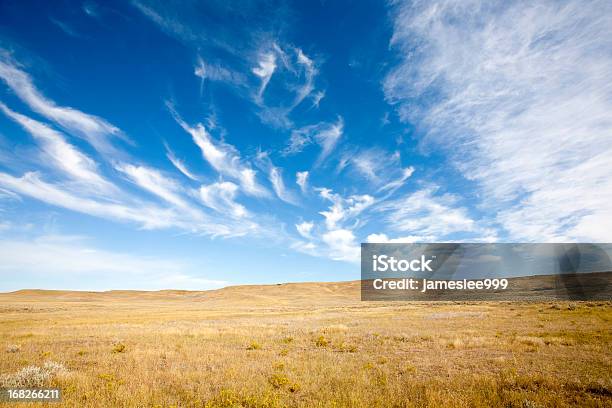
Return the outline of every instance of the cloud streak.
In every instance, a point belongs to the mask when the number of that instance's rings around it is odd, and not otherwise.
[[[168,145],[165,145],[166,149],[166,156],[175,168],[181,173],[188,178],[194,181],[199,181],[198,177],[197,177],[190,171],[182,160],[176,157],[175,153],[170,149]]]
[[[114,194],[118,191],[116,187],[101,175],[94,160],[81,152],[75,147],[67,142],[62,134],[47,126],[24,115],[18,113],[8,108],[4,103],[0,102],[0,109],[3,113],[23,127],[26,131],[32,135],[39,144],[44,154],[53,164],[53,168],[57,169],[64,173],[77,182],[93,191],[110,193]]]
[[[612,228],[612,161],[606,158],[612,157],[612,81],[612,4],[607,1],[482,2],[472,1],[398,2],[394,7],[394,32],[391,44],[402,57],[402,62],[389,73],[384,82],[386,99],[397,106],[401,119],[417,123],[424,130],[426,143],[442,146],[447,150],[455,165],[466,177],[480,184],[485,207],[498,212],[497,220],[514,240],[559,241],[579,240],[606,241]]]
[[[235,201],[239,188],[236,184],[229,182],[219,182],[201,186],[198,192],[201,200],[206,206],[222,214],[227,214],[229,212],[232,217],[241,218],[249,215],[245,207]]]
[[[118,150],[112,146],[110,139],[116,137],[128,140],[119,129],[102,118],[82,112],[74,108],[59,106],[54,102],[46,97],[35,87],[31,78],[26,72],[18,68],[16,64],[2,52],[0,56],[0,76],[13,92],[34,111],[56,123],[69,132],[84,139],[101,153],[118,156]]]
[[[174,118],[185,131],[192,136],[194,143],[200,148],[203,158],[209,163],[212,168],[222,175],[238,180],[245,193],[254,196],[263,197],[269,194],[267,190],[256,181],[256,173],[253,169],[242,162],[239,152],[233,146],[214,139],[202,124],[197,124],[194,128],[181,119],[171,106],[169,106]]]

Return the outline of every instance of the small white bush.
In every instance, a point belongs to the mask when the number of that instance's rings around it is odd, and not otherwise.
[[[20,351],[21,350],[21,346],[19,345],[13,344],[7,346],[6,351],[8,353],[16,353]]]
[[[45,386],[55,376],[63,374],[67,372],[66,368],[62,364],[52,361],[48,361],[44,363],[43,367],[33,366],[28,366],[13,374],[5,374],[0,377],[0,386],[5,387],[35,388]]]

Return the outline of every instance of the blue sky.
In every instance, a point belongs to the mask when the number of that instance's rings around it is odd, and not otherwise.
[[[612,5],[605,1],[480,2],[476,1],[312,2],[136,1],[127,2],[37,1],[1,2],[0,16],[0,291],[23,288],[110,289],[214,288],[229,284],[358,279],[360,242],[610,242],[612,216]]]

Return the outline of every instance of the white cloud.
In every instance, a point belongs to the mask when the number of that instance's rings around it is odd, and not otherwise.
[[[317,73],[317,70],[314,63],[312,59],[305,55],[301,49],[297,48],[296,51],[298,64],[303,68],[304,76],[304,82],[297,90],[295,99],[292,105],[292,109],[297,106],[309,95],[314,91],[314,79]],[[322,96],[321,96],[317,102],[317,107]]]
[[[32,80],[28,74],[17,67],[4,53],[0,51],[0,76],[16,95],[34,111],[55,122],[71,133],[86,140],[99,151],[103,153],[117,153],[116,149],[110,144],[109,137],[115,136],[124,137],[118,128],[99,117],[85,113],[70,107],[58,106],[39,92],[33,84]]]
[[[227,182],[219,182],[201,186],[199,190],[199,195],[202,201],[206,206],[219,212],[236,218],[240,218],[249,215],[245,207],[235,201],[238,190],[238,187],[235,183]]]
[[[374,204],[375,200],[371,195],[354,195],[344,198],[337,194],[333,193],[330,189],[324,188],[318,189],[320,196],[332,202],[332,206],[326,211],[319,212],[324,216],[327,228],[330,230],[336,229],[339,223],[353,218],[359,214],[364,210]]]
[[[319,91],[312,94],[312,107],[314,107],[318,109],[320,105],[320,103],[325,96],[325,91]]]
[[[239,181],[241,186],[246,193],[255,196],[268,196],[268,191],[256,182],[256,173],[254,170],[242,163],[239,152],[232,146],[224,142],[215,140],[208,132],[202,124],[197,124],[196,127],[191,127],[181,119],[171,106],[169,107],[175,119],[185,131],[191,135],[194,142],[201,150],[203,158],[219,173]]]
[[[260,53],[258,61],[258,65],[252,69],[253,74],[259,77],[261,81],[259,89],[257,95],[257,99],[261,100],[268,84],[277,67],[276,62],[276,55],[272,52]]]
[[[194,75],[200,78],[201,80],[200,92],[202,92],[205,80],[224,82],[233,85],[240,85],[244,83],[245,79],[242,74],[233,71],[222,66],[207,63],[200,57],[198,57],[196,65],[194,69]]]
[[[335,123],[331,123],[323,122],[313,125],[306,126],[292,131],[289,144],[282,152],[286,155],[290,155],[299,153],[306,147],[316,142],[320,145],[321,151],[316,161],[315,166],[320,165],[330,154],[334,149],[342,135],[344,126],[343,120],[340,116]]]
[[[282,176],[282,171],[279,167],[270,166],[269,171],[269,179],[273,187],[274,192],[276,193],[277,197],[283,201],[293,205],[297,205],[297,201],[292,192],[288,190],[285,186]]]
[[[414,173],[414,168],[410,166],[405,168],[401,167],[401,159],[399,151],[391,153],[377,147],[363,148],[356,153],[344,153],[337,167],[338,172],[342,171],[349,165],[351,170],[357,175],[366,179],[372,186],[377,187],[377,192],[385,192],[389,195],[405,184],[406,180]]]
[[[403,60],[384,80],[386,99],[397,104],[401,119],[418,124],[427,134],[426,141],[447,148],[457,168],[481,186],[484,205],[498,213],[497,219],[509,233],[511,240],[558,241],[610,241],[612,227],[612,160],[612,128],[610,120],[612,109],[612,4],[608,1],[479,2],[481,1],[422,1],[397,3],[394,8],[394,31],[392,44],[403,56]]]
[[[0,274],[3,275],[5,285],[10,285],[10,275],[32,276],[32,282],[46,282],[44,287],[36,286],[34,288],[55,289],[67,289],[66,283],[80,285],[92,279],[96,281],[95,287],[74,286],[69,289],[94,290],[127,289],[204,289],[215,288],[227,285],[226,281],[212,280],[189,274],[190,265],[181,260],[170,259],[117,252],[96,248],[81,237],[59,236],[40,236],[32,239],[0,239]],[[74,279],[78,276],[87,276],[89,279]],[[61,283],[53,285],[54,279]],[[13,290],[24,288],[15,286]]]
[[[390,239],[386,234],[382,233],[380,234],[372,234],[368,235],[366,241],[369,243],[417,243],[430,242],[435,241],[435,237],[431,236],[426,236],[412,235]]]
[[[356,263],[359,262],[360,256],[360,246],[355,241],[355,237],[351,231],[347,229],[338,229],[336,230],[332,230],[322,235],[322,241],[327,244],[329,251],[329,257],[334,260],[345,261]]]
[[[315,92],[315,79],[318,73],[316,63],[299,48],[290,45],[282,46],[276,43],[266,46],[265,50],[257,55],[257,66],[251,70],[260,80],[260,84],[254,100],[260,109],[258,115],[263,123],[270,125],[276,128],[289,129],[293,127],[293,123],[289,118],[290,113],[308,97],[312,97],[316,107],[324,96],[324,92]],[[264,102],[263,95],[271,80],[273,75],[293,97],[292,101],[282,100],[273,106]],[[276,64],[279,59],[281,64]],[[278,97],[278,93],[272,96]],[[286,95],[280,98],[285,99]]]
[[[157,11],[141,2],[134,0],[130,3],[135,7],[146,17],[159,26],[162,30],[184,41],[188,42],[200,40],[202,39],[186,25],[182,23],[175,18],[170,18],[163,15]]]
[[[305,221],[299,224],[296,224],[296,228],[298,232],[302,237],[307,238],[312,238],[311,234],[312,228],[313,230],[314,224],[311,222],[307,222]]]
[[[89,16],[93,18],[98,19],[101,17],[101,11],[99,5],[92,1],[85,1],[83,4],[82,8],[84,12],[85,13]]]
[[[296,182],[300,188],[303,193],[306,192],[308,183],[309,172],[307,171],[302,171],[300,172],[296,172]]]
[[[190,171],[182,160],[176,157],[175,153],[166,145],[166,156],[176,169],[180,171],[184,175],[190,179],[194,181],[199,181],[198,177],[197,177]]]
[[[173,223],[173,212],[156,207],[143,206],[139,208],[133,208],[120,204],[99,201],[89,198],[80,197],[53,184],[48,183],[40,179],[39,174],[30,172],[19,178],[0,172],[0,185],[19,194],[26,195],[46,203],[76,211],[105,218],[116,219],[127,221],[135,221],[142,224],[146,228],[170,227]]]
[[[69,36],[76,38],[82,38],[84,37],[75,30],[68,24],[55,18],[51,17],[48,19],[62,31]]]
[[[336,123],[326,127],[314,135],[316,141],[321,147],[321,152],[316,161],[315,166],[319,165],[324,162],[333,150],[337,144],[343,133],[344,123],[343,119],[339,117]]]
[[[0,187],[38,200],[48,204],[78,212],[115,221],[125,221],[139,223],[144,229],[174,228],[214,236],[238,236],[257,231],[258,225],[251,223],[233,223],[226,219],[212,220],[204,214],[199,213],[195,216],[193,212],[175,208],[166,208],[145,202],[131,200],[127,202],[111,202],[103,200],[98,200],[66,190],[63,186],[42,181],[37,173],[30,172],[19,178],[0,172]],[[126,200],[130,198],[126,195]]]
[[[168,202],[184,209],[190,208],[188,204],[179,194],[180,186],[177,182],[161,174],[158,170],[144,166],[137,166],[129,164],[117,164],[116,169],[128,176],[129,179],[140,187],[150,192]]]
[[[439,240],[453,233],[479,233],[480,230],[475,221],[470,217],[466,208],[457,205],[457,198],[451,194],[435,195],[436,188],[425,188],[396,199],[384,202],[375,209],[386,214],[387,227],[391,230],[409,233],[413,235]]]
[[[0,109],[9,117],[18,123],[36,139],[45,155],[48,160],[52,163],[54,168],[58,169],[76,181],[89,188],[94,191],[101,192],[113,193],[117,191],[116,187],[99,174],[97,164],[89,157],[67,142],[62,134],[43,124],[28,117],[13,111],[0,101]]]
[[[414,172],[414,167],[410,166],[402,169],[400,177],[394,180],[390,181],[384,185],[378,190],[379,192],[388,191],[392,193],[403,185],[407,179],[411,177]]]
[[[382,178],[388,175],[386,173],[399,170],[399,161],[400,157],[398,152],[390,154],[378,148],[370,148],[362,150],[350,158],[350,162],[357,172],[373,183],[380,183]]]

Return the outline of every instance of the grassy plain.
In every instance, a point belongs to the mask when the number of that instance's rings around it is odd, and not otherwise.
[[[612,406],[612,302],[452,303],[360,302],[358,282],[232,287],[208,292],[76,292],[22,291],[0,295],[0,385],[46,385],[62,387],[63,402],[52,406],[81,407],[396,407],[427,406],[489,407]]]

